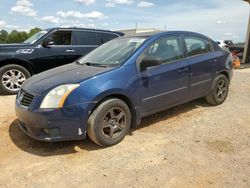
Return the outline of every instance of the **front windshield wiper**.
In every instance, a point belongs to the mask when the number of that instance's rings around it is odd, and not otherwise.
[[[84,64],[84,65],[91,66],[102,67],[106,67],[104,68],[110,67],[106,64],[102,64],[94,63],[87,62],[85,63]]]

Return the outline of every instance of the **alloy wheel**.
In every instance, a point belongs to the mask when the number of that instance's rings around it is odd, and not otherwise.
[[[216,92],[216,96],[219,101],[223,101],[225,98],[227,94],[227,84],[225,80],[224,79],[220,79],[217,84]]]
[[[22,72],[19,70],[15,69],[11,69],[7,71],[3,74],[2,79],[2,84],[7,90],[14,91],[14,92],[19,90],[26,79],[26,77],[23,72]]]
[[[106,138],[110,139],[114,139],[120,136],[125,127],[126,123],[127,120],[125,111],[121,108],[117,107],[113,107],[115,108],[110,109],[105,115],[103,119],[102,132],[102,133]]]

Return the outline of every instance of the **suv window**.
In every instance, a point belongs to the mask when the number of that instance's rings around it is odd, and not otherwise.
[[[118,36],[114,34],[104,33],[100,33],[101,41],[102,44],[107,42],[117,37]]]
[[[73,45],[97,45],[101,44],[97,41],[97,36],[96,32],[82,31],[74,31],[73,38]]]
[[[167,63],[178,60],[183,58],[183,53],[181,43],[179,37],[175,36],[171,36],[173,37],[167,37],[156,42],[147,49],[145,53],[145,56],[150,57],[154,57],[159,58],[164,62],[162,63]]]
[[[206,53],[211,51],[211,47],[209,41],[206,40],[202,38],[197,37],[193,37],[189,36],[191,37],[186,37],[184,38],[186,45],[188,53],[188,56],[192,56]]]
[[[71,45],[71,33],[73,32],[69,31],[56,31],[56,32],[51,35],[53,36],[51,36],[54,43],[54,45]]]

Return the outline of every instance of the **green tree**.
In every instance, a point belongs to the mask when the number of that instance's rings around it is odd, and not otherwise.
[[[31,29],[29,33],[29,37],[33,36],[34,34],[42,30],[39,28],[33,28],[35,29]]]
[[[17,43],[21,40],[19,39],[20,37],[19,32],[17,30],[13,30],[10,34],[8,38],[8,41],[6,42],[11,43]]]
[[[2,44],[7,43],[9,35],[7,31],[5,30],[1,30],[0,33],[0,43]]]
[[[9,35],[7,31],[3,30],[0,33],[0,43],[21,43],[23,42],[36,33],[42,30],[39,28],[33,28],[35,29],[31,29],[30,32],[23,32],[25,31],[18,32],[17,30],[13,30]]]

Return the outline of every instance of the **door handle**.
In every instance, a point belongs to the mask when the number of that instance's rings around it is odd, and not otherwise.
[[[68,49],[69,50],[65,50],[67,51],[65,52],[72,53],[76,51],[72,49]]]

